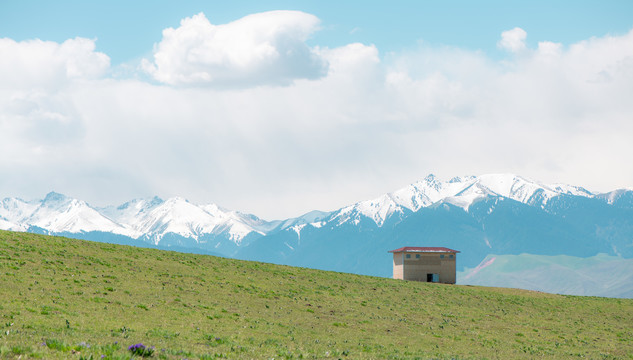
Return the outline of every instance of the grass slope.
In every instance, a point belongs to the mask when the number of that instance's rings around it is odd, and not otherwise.
[[[633,300],[564,296],[518,290],[417,283],[205,256],[131,247],[22,233],[0,231],[0,358],[27,358],[126,359],[131,357],[128,346],[139,343],[154,347],[153,359],[263,358],[391,358],[527,358],[544,357],[633,358]]]

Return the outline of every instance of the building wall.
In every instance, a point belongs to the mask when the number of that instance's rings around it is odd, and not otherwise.
[[[403,262],[404,254],[402,253],[394,253],[393,256],[393,278],[396,279],[403,279]]]
[[[456,254],[448,253],[394,253],[394,278],[400,279],[427,282],[427,274],[439,274],[439,282],[453,284],[456,282]],[[397,265],[398,258],[403,264]],[[411,255],[410,258],[406,258],[406,255]],[[449,258],[451,254],[454,258]],[[400,277],[395,277],[397,273]],[[416,258],[417,254],[421,257]],[[443,259],[440,255],[444,255]]]

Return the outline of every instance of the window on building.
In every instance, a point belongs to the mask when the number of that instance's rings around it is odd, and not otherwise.
[[[412,256],[410,254],[406,254],[406,258],[408,259]]]
[[[440,257],[441,258],[443,259],[445,256],[444,254],[441,254]]]
[[[449,258],[454,258],[454,256],[455,255],[451,254],[450,253]]]
[[[420,254],[416,254],[416,259],[419,259],[420,258]]]

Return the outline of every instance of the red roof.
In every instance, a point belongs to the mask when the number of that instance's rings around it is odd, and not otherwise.
[[[455,250],[444,247],[404,247],[397,249],[389,251],[387,251],[393,253],[408,252],[442,252],[459,253],[460,251]]]

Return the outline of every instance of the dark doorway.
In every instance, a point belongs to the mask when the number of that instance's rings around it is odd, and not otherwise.
[[[427,282],[439,282],[439,274],[427,273]]]

